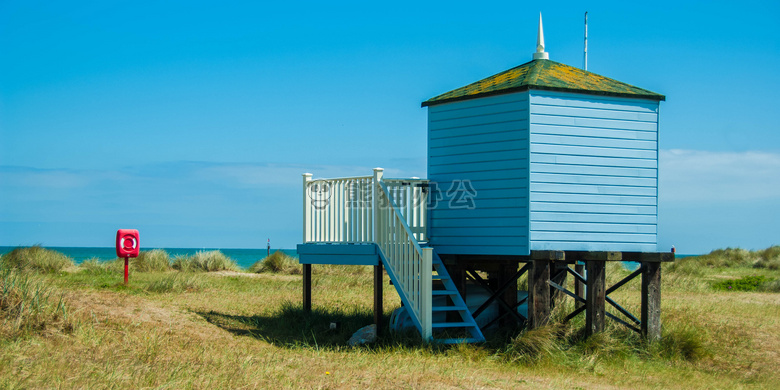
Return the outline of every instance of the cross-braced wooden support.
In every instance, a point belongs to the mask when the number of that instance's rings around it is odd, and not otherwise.
[[[505,321],[501,324],[514,324],[525,325],[528,319],[517,312],[517,307],[525,303],[526,298],[517,302],[517,280],[531,268],[527,264],[514,274],[508,273],[498,280],[503,283],[496,289],[491,287],[489,282],[484,280],[474,269],[468,268],[466,272],[467,276],[492,294],[483,304],[472,313],[473,318],[477,317],[494,302],[498,302],[500,310],[498,317],[486,324],[483,328],[488,328],[497,321],[501,321],[505,317],[511,318],[512,321]],[[504,265],[502,270],[507,272],[510,269],[508,265]],[[516,263],[514,269],[517,270]]]
[[[499,303],[499,316],[481,328],[488,328],[498,321],[500,326],[524,325],[530,330],[549,323],[552,309],[558,300],[570,297],[575,300],[575,309],[564,318],[565,323],[580,314],[585,313],[586,334],[590,335],[603,331],[607,318],[642,334],[648,340],[658,340],[661,336],[660,303],[661,263],[674,261],[674,253],[552,251],[534,251],[528,256],[506,258],[487,256],[456,256],[448,257],[447,267],[460,293],[465,299],[467,282],[476,283],[492,294],[481,306],[472,312],[475,318],[493,303]],[[640,319],[613,299],[610,295],[641,274],[642,283]],[[606,286],[606,264],[611,261],[632,262],[641,264],[638,269],[612,286]],[[517,302],[517,280],[527,273],[528,295]],[[528,304],[527,318],[516,312],[517,308],[524,303]],[[574,291],[566,290],[567,274],[573,278]],[[487,279],[480,275],[479,270],[488,273]],[[518,264],[524,265],[516,272]]]
[[[569,273],[574,276],[574,292],[566,290],[561,281],[548,280],[548,284],[557,290],[575,299],[575,310],[566,317],[564,321],[568,321],[580,313],[585,312],[586,318],[586,334],[590,335],[604,330],[605,319],[609,318],[641,334],[649,340],[659,340],[661,335],[660,306],[660,287],[661,279],[660,272],[661,262],[674,261],[674,255],[669,253],[652,253],[591,252],[581,253],[567,253],[569,260],[573,257],[584,262],[584,268],[577,260],[573,270],[567,267]],[[641,320],[614,300],[608,295],[642,274],[641,309]],[[638,269],[611,287],[606,288],[606,261],[636,261],[641,264]],[[606,303],[622,315],[625,319],[606,311]],[[582,274],[585,270],[587,277]]]

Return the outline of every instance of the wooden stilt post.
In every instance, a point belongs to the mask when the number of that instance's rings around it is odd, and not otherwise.
[[[660,304],[661,304],[661,262],[642,262],[643,267],[641,288],[641,332],[648,340],[655,341],[660,340],[661,336]]]
[[[383,266],[381,263],[374,266],[374,320],[378,336],[381,332],[383,327]]]
[[[550,272],[553,262],[550,260],[532,260],[533,262],[528,279],[528,329],[534,329],[543,326],[549,321],[550,313],[550,290],[547,282],[550,278]]]
[[[310,313],[311,311],[311,264],[303,264],[302,276],[303,282],[303,308],[306,313]]]
[[[575,278],[574,283],[574,291],[577,296],[584,298],[585,294],[585,285],[579,280]],[[575,272],[580,275],[584,277],[584,265],[579,262],[576,262],[574,268]],[[575,309],[579,309],[580,307],[584,305],[582,302],[577,301],[575,304]]]
[[[586,292],[586,335],[588,336],[604,330],[605,320],[605,261],[595,260],[588,260],[586,263],[587,281]]]

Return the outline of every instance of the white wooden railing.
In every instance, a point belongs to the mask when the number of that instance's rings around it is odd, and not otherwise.
[[[413,313],[412,318],[418,319],[421,335],[426,341],[432,337],[432,248],[421,248],[407,222],[407,218],[401,214],[399,208],[394,202],[388,187],[385,183],[379,182],[379,199],[389,203],[391,207],[378,208],[376,215],[377,227],[375,241],[380,248],[385,258],[388,270],[394,277],[399,293],[405,294],[405,301]]]
[[[387,270],[403,299],[413,313],[413,317],[424,339],[430,339],[432,334],[432,248],[421,248],[420,243],[428,241],[427,217],[428,181],[420,178],[402,179],[383,179],[383,169],[375,167],[373,176],[312,180],[312,174],[303,174],[303,243],[347,243],[372,242],[377,244],[386,262]]]
[[[343,242],[347,243],[364,242],[373,242],[373,209],[372,195],[374,178],[370,176],[345,178],[311,180],[311,174],[306,173],[303,178],[303,242]]]
[[[428,180],[416,178],[404,179],[383,179],[383,169],[375,168],[373,176],[367,176],[313,180],[310,173],[303,174],[303,243],[317,242],[340,243],[374,242],[375,226],[373,208],[387,208],[388,204],[377,195],[377,184],[381,182],[385,183],[389,195],[388,199],[392,199],[418,242],[428,242],[427,214],[428,190]]]

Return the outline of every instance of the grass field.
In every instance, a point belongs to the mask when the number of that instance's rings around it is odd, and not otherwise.
[[[372,322],[372,270],[364,266],[313,266],[313,313],[305,314],[301,309],[301,278],[286,258],[271,266],[253,265],[253,272],[236,271],[230,262],[213,253],[192,259],[169,259],[167,254],[152,253],[131,272],[131,286],[124,287],[119,263],[86,262],[77,267],[55,255],[36,249],[0,259],[0,389],[31,388],[433,388],[501,389],[508,388],[777,388],[780,381],[780,302],[778,246],[762,251],[725,250],[697,258],[687,258],[663,267],[662,303],[663,341],[649,345],[634,333],[608,321],[608,331],[587,340],[581,336],[582,316],[567,324],[556,324],[526,333],[492,334],[483,345],[442,346],[423,344],[415,334],[385,334],[373,345],[347,348],[346,341],[355,330]],[[634,313],[639,311],[639,285],[637,279],[611,296]],[[385,319],[400,302],[390,285],[385,290]],[[617,263],[608,268],[608,284],[627,274]],[[572,304],[561,303],[553,315],[559,318]],[[47,259],[46,266],[35,266],[34,255]],[[334,321],[341,322],[338,331],[327,328]]]

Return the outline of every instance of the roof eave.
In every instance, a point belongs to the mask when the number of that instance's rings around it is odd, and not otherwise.
[[[595,91],[555,87],[539,86],[531,86],[525,85],[519,87],[509,88],[496,91],[485,92],[477,94],[461,96],[446,99],[425,101],[421,103],[421,107],[431,106],[448,103],[498,95],[520,92],[531,90],[542,90],[585,94],[603,96],[617,97],[637,99],[647,100],[662,101],[666,100],[665,96],[660,94],[641,94],[599,91]]]

